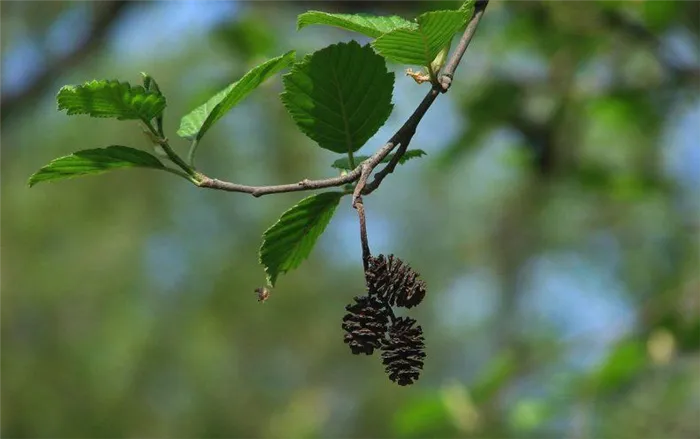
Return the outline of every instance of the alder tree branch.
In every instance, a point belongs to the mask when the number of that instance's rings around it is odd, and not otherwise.
[[[352,171],[345,175],[326,179],[316,180],[311,180],[305,179],[296,183],[266,186],[251,186],[228,182],[210,178],[200,173],[198,175],[199,182],[197,186],[213,189],[234,192],[248,193],[256,197],[270,194],[312,190],[333,187],[337,187],[357,181],[360,177],[363,168],[374,169],[391,151],[396,145],[390,142],[385,145],[373,155],[364,161]]]
[[[465,31],[457,47],[445,67],[442,74],[441,81],[443,88],[443,92],[446,92],[450,87],[453,76],[476,31],[478,25],[490,0],[477,0],[475,6],[475,10],[473,15],[465,30]]]
[[[115,1],[94,2],[94,15],[87,34],[72,51],[51,61],[27,86],[13,94],[3,95],[0,107],[0,120],[5,121],[11,116],[16,116],[23,111],[34,106],[37,100],[41,98],[53,85],[56,79],[100,49],[114,26],[121,18],[130,6],[128,1],[119,0]]]
[[[266,186],[251,186],[234,183],[211,178],[201,173],[196,172],[195,178],[199,187],[232,192],[248,193],[256,197],[270,194],[313,190],[331,187],[335,187],[357,182],[353,194],[353,206],[363,213],[361,195],[366,195],[377,189],[385,177],[392,172],[407,149],[408,145],[413,137],[420,122],[435,100],[437,96],[449,90],[455,72],[474,35],[489,0],[477,0],[475,7],[475,11],[466,28],[457,47],[447,63],[440,78],[439,83],[433,86],[410,117],[388,141],[385,145],[347,174],[331,178],[316,180],[305,179],[296,183]],[[380,171],[375,176],[371,183],[367,184],[367,180],[374,170],[382,161],[397,145],[401,145],[391,161]],[[192,169],[183,169],[189,173]],[[361,213],[361,220],[365,216]]]

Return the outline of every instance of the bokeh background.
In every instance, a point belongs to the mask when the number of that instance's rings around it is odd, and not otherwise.
[[[421,273],[430,288],[426,302],[411,313],[425,328],[428,357],[421,380],[404,389],[388,381],[377,357],[352,356],[342,340],[343,307],[364,289],[355,212],[344,201],[307,263],[281,278],[268,303],[257,303],[254,289],[265,282],[257,257],[261,233],[304,194],[285,194],[260,198],[198,189],[170,174],[136,169],[27,188],[28,175],[52,159],[76,150],[117,144],[150,149],[135,123],[72,117],[56,111],[55,94],[61,86],[104,77],[139,83],[141,70],[156,78],[167,97],[166,130],[178,152],[189,146],[174,135],[182,115],[262,61],[296,48],[300,56],[339,41],[367,39],[334,28],[314,27],[295,32],[295,15],[309,9],[415,16],[424,11],[459,5],[450,1],[376,2],[120,2],[2,2],[2,437],[136,437],[423,438],[462,437],[517,438],[700,438],[700,195],[700,1],[493,1],[447,95],[440,97],[419,128],[412,145],[429,153],[402,166],[366,202],[372,251],[399,255]],[[282,82],[276,76],[213,128],[200,146],[198,164],[209,175],[246,184],[274,184],[335,175],[329,165],[336,157],[299,133],[278,100]],[[360,153],[370,153],[382,144],[416,106],[427,89],[403,75],[403,66],[390,66],[397,74],[394,112],[388,123]]]

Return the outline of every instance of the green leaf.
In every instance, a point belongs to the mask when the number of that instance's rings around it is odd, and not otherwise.
[[[425,151],[418,149],[406,151],[403,156],[399,159],[398,163],[403,164],[409,160],[414,158],[418,158],[427,154]],[[344,157],[335,161],[331,166],[332,167],[338,169],[346,170],[350,170],[354,169],[350,166],[348,157]],[[370,156],[355,156],[354,159],[357,165],[363,161],[367,160]],[[393,158],[395,154],[394,153],[387,155],[380,163],[388,163]]]
[[[280,95],[283,103],[301,131],[314,140],[323,148],[339,153],[355,152],[363,146],[386,121],[393,108],[391,103],[394,80],[394,74],[387,71],[385,60],[374,52],[369,45],[361,46],[354,41],[332,45],[307,56],[300,62],[294,65],[289,73],[283,76],[285,91]]]
[[[289,51],[284,55],[271,59],[249,71],[238,81],[228,86],[219,92],[202,105],[198,107],[181,119],[181,123],[177,134],[182,137],[199,140],[205,134],[208,129],[268,78],[292,64],[296,57],[295,51]]]
[[[648,358],[645,344],[640,340],[632,339],[623,341],[611,352],[606,361],[599,366],[598,369],[592,372],[589,379],[589,383],[593,389],[600,394],[606,393],[613,393],[631,382],[648,363]]]
[[[148,91],[160,94],[162,94],[160,89],[157,83],[153,77],[144,72],[141,72],[143,84],[144,88]]]
[[[166,98],[160,93],[146,90],[140,86],[132,87],[129,83],[112,80],[93,80],[82,85],[74,86],[65,86],[60,89],[57,96],[59,110],[67,110],[67,115],[82,114],[87,114],[92,117],[109,117],[121,120],[138,120],[149,121],[161,114],[166,105]]]
[[[386,33],[401,28],[417,28],[416,24],[401,17],[397,16],[375,16],[367,14],[335,14],[318,11],[309,11],[298,16],[297,31],[309,25],[325,25],[337,27],[362,34],[372,38],[377,38]]]
[[[383,56],[390,60],[404,64],[427,66],[436,58],[439,53],[452,39],[457,32],[464,26],[470,15],[467,11],[441,11],[429,12],[421,15],[417,18],[418,28],[414,29],[398,29],[381,36],[372,43],[373,47]]]
[[[339,192],[327,192],[307,197],[296,205],[282,214],[278,221],[263,234],[263,241],[260,251],[260,262],[265,268],[269,284],[273,287],[279,275],[298,267],[304,259],[308,257],[318,238],[323,232],[330,221],[343,194]]]
[[[476,1],[474,0],[467,0],[462,3],[462,4],[458,10],[463,12],[467,12],[469,13],[468,17],[471,17],[472,13],[473,13]]]
[[[55,159],[31,176],[28,183],[30,187],[40,182],[66,179],[84,175],[100,174],[114,169],[136,167],[159,169],[165,169],[164,165],[154,156],[146,152],[137,149],[116,145],[105,148],[82,150],[66,156]]]
[[[162,95],[160,88],[154,78],[153,78],[145,72],[141,72],[144,87],[147,91],[156,93]],[[156,117],[156,121],[157,129],[159,133],[162,137],[165,137],[163,126],[163,112],[161,111]]]

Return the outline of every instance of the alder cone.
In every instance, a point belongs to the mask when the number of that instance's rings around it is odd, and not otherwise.
[[[368,268],[365,274],[369,295],[375,295],[392,306],[411,308],[421,303],[426,293],[426,284],[410,266],[394,255],[385,256],[381,255],[369,258]]]
[[[355,303],[345,306],[348,313],[344,316],[342,327],[346,332],[344,339],[344,343],[348,344],[353,354],[358,355],[362,353],[370,355],[377,349],[381,348],[382,340],[386,334],[389,318],[388,313],[384,303],[376,297],[371,296],[359,296],[354,298]]]
[[[394,323],[389,329],[388,340],[384,340],[382,347],[382,358],[385,369],[390,379],[400,385],[404,386],[412,384],[418,379],[423,366],[423,360],[426,356],[424,349],[425,348],[422,327],[420,326],[413,327],[417,321],[408,317],[401,317],[396,319]]]

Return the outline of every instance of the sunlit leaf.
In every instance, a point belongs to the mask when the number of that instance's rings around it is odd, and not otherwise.
[[[343,194],[339,192],[326,192],[308,197],[282,214],[278,221],[263,234],[263,241],[260,251],[260,262],[265,268],[269,284],[274,286],[278,276],[298,267],[303,260],[307,258],[319,237],[323,232],[330,221]]]
[[[418,149],[406,151],[403,156],[399,159],[398,163],[403,164],[409,160],[414,158],[418,158],[427,154],[425,151]],[[347,157],[345,157],[335,161],[331,166],[334,168],[346,170],[352,170],[352,168]],[[356,156],[354,157],[356,165],[369,158],[369,156]],[[395,154],[394,153],[387,155],[380,163],[387,163],[391,161]]]
[[[356,42],[352,42],[332,45],[305,57],[302,61],[294,65],[290,72],[283,77],[285,90],[282,96],[282,101],[301,131],[314,140],[323,148],[340,153],[358,150],[374,135],[387,119],[393,108],[391,103],[394,80],[394,74],[387,71],[385,60],[374,52],[369,46],[361,46]]]
[[[116,145],[105,148],[82,150],[69,155],[55,159],[31,176],[28,183],[30,187],[39,182],[67,179],[79,176],[99,174],[116,169],[136,167],[159,169],[165,169],[164,165],[154,156],[146,152],[137,149]]]
[[[247,73],[238,81],[228,86],[216,94],[205,103],[195,109],[181,119],[180,127],[176,134],[189,139],[201,139],[208,129],[267,79],[290,65],[295,59],[296,55],[293,50],[279,57],[274,58],[254,68]]]
[[[397,29],[381,36],[372,43],[373,47],[383,56],[398,63],[428,66],[437,56],[442,49],[449,44],[456,33],[464,26],[471,14],[467,11],[440,11],[430,12],[420,15],[416,20],[419,27],[410,29],[406,28]]]
[[[57,96],[58,110],[66,110],[68,115],[85,114],[95,117],[115,118],[119,120],[138,120],[149,121],[161,114],[166,105],[166,98],[158,92],[148,91],[140,86],[132,87],[129,83],[112,80],[93,80],[82,85],[62,87]]]
[[[325,25],[337,27],[362,34],[372,38],[376,38],[391,31],[401,28],[416,29],[418,25],[398,16],[375,16],[368,14],[335,14],[318,11],[309,11],[298,16],[297,27],[298,30],[310,25]]]

